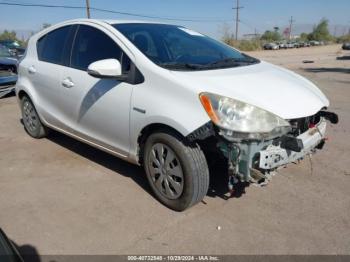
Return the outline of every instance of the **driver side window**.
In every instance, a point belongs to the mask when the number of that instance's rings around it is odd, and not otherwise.
[[[84,25],[80,25],[76,36],[72,51],[71,62],[71,67],[81,70],[86,71],[89,65],[94,62],[105,59],[109,59],[113,58],[118,60],[122,65],[123,73],[127,73],[130,69],[130,60],[127,56],[115,42],[107,35],[101,31],[93,27]]]

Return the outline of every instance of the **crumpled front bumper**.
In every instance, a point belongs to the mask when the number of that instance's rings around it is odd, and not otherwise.
[[[265,170],[269,170],[277,168],[296,161],[313,152],[315,148],[323,142],[325,138],[326,128],[326,120],[322,118],[321,120],[315,127],[311,128],[302,134],[296,137],[301,140],[303,145],[303,149],[299,152],[288,150],[275,145],[269,145],[266,149],[259,152],[260,156],[259,164],[259,168]]]

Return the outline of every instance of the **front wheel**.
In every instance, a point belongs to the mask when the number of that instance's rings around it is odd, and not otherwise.
[[[194,205],[202,200],[205,196],[208,190],[209,184],[209,172],[207,163],[204,154],[198,145],[189,143],[181,136],[173,132],[161,132],[150,135],[145,144],[144,157],[144,166],[150,186],[156,196],[163,204],[172,209],[178,211],[182,211]]]

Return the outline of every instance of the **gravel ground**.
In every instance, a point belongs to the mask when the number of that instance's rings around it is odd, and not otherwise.
[[[213,187],[216,191],[210,192],[203,202],[183,213],[174,212],[161,205],[152,196],[142,169],[124,162],[65,136],[55,133],[47,139],[35,140],[26,135],[20,122],[20,111],[14,96],[0,99],[0,226],[21,249],[31,253],[58,255],[63,254],[350,254],[350,172],[348,168],[350,147],[350,67],[349,52],[341,51],[339,45],[289,50],[253,52],[253,56],[291,69],[305,76],[317,84],[331,100],[331,109],[340,115],[340,125],[328,127],[329,141],[325,148],[312,158],[282,170],[267,187],[259,188],[252,186],[245,188],[237,197],[226,200],[222,197],[222,172],[218,167],[213,173]],[[312,64],[303,64],[302,60],[313,60]]]

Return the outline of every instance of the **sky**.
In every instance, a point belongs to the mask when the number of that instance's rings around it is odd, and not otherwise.
[[[294,31],[297,35],[303,31],[310,31],[314,25],[324,17],[330,21],[330,32],[339,36],[350,29],[350,0],[240,0],[240,6],[245,7],[240,12],[240,37],[246,34],[257,32],[261,33],[276,26],[282,29],[286,28],[291,15],[295,20]],[[185,26],[216,38],[220,38],[224,22],[233,29],[235,12],[232,8],[236,5],[236,0],[90,0],[91,6],[104,9],[162,17],[201,20],[210,20],[197,22],[181,21],[166,21],[166,22]],[[54,24],[64,20],[87,17],[85,10],[58,9],[30,7],[6,6],[0,5],[0,31],[5,29],[16,30],[21,34],[30,31],[38,31],[43,23]],[[0,2],[19,3],[85,6],[85,0],[0,0]],[[92,18],[109,19],[142,19],[136,17],[91,11]]]

